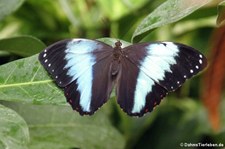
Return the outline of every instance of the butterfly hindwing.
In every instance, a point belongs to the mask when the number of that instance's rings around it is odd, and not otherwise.
[[[136,67],[140,64],[133,62],[137,62],[138,58],[142,58],[140,56],[145,53],[140,54],[140,53],[136,55],[135,61],[131,61],[128,55],[128,59],[122,59],[121,62],[122,68],[121,73],[118,77],[118,81],[116,93],[117,95],[117,99],[118,103],[123,110],[125,112],[129,115],[134,116],[143,116],[144,113],[152,111],[154,106],[160,103],[161,99],[167,94],[167,90],[165,89],[161,86],[157,84],[154,80],[149,77],[142,71],[140,71],[139,67]],[[142,52],[146,52],[144,51],[139,51]]]
[[[139,69],[132,63],[126,59],[121,59],[121,67],[122,67],[121,71],[118,75],[118,80],[116,85],[116,89],[117,101],[120,106],[128,115],[132,115],[132,111],[131,113],[134,103],[134,99],[133,101],[134,95],[134,93],[137,80],[137,76],[139,72]]]
[[[132,45],[122,49],[126,56],[123,58],[122,69],[122,73],[119,79],[117,89],[118,102],[123,110],[129,115],[133,115],[142,116],[144,113],[152,111],[154,106],[160,103],[161,99],[166,96],[167,93],[176,89],[182,85],[186,80],[196,74],[204,68],[205,68],[207,64],[206,59],[203,55],[196,50],[190,47],[180,44],[169,42],[157,42],[153,43],[144,43]],[[128,68],[132,75],[128,73]]]
[[[39,59],[42,64],[45,68],[55,80],[58,86],[63,87],[65,95],[68,101],[74,109],[78,111],[81,115],[86,114],[93,114],[103,103],[107,101],[112,88],[112,83],[109,77],[109,70],[111,59],[111,55],[113,48],[101,42],[93,40],[83,39],[74,39],[70,40],[68,39],[56,43],[52,45],[47,48],[39,55]]]

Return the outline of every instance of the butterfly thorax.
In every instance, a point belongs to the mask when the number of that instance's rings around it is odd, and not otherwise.
[[[121,49],[122,43],[119,41],[118,40],[115,44],[114,50],[113,53],[113,59],[117,61],[120,61],[121,56],[123,55],[122,48]]]
[[[123,44],[119,41],[118,40],[115,44],[115,46],[113,52],[113,58],[111,70],[111,74],[114,76],[117,75],[120,69],[120,67],[121,57],[123,56],[123,52],[121,47],[122,45]]]

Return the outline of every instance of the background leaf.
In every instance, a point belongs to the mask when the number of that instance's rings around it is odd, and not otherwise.
[[[26,123],[23,118],[14,111],[8,108],[1,105],[0,106],[0,144],[0,148],[15,149],[25,149],[29,141],[29,136],[28,127]]]
[[[49,106],[38,105],[22,104],[5,102],[3,103],[12,108],[20,114],[26,121],[29,127],[30,135],[30,142],[28,146],[29,149],[39,149],[43,148],[56,149],[63,149],[75,148],[88,149],[124,149],[125,141],[123,137],[112,125],[107,114],[103,112],[98,112],[92,116],[81,116],[76,112],[74,112],[70,106]]]
[[[38,39],[34,37],[30,36],[20,36],[18,37],[14,37],[5,39],[1,39],[0,42],[0,50],[2,51],[6,51],[23,57],[30,56],[38,53],[44,49],[46,47],[44,43]]]
[[[218,8],[218,14],[217,21],[217,25],[220,26],[225,24],[225,1],[221,1],[223,2],[219,3]]]
[[[177,21],[181,19],[190,14],[204,5],[210,2],[210,0],[197,0],[199,1],[193,0],[167,0],[166,2],[162,4],[158,7],[144,19],[136,29],[132,37],[132,41],[137,41],[141,40],[142,37],[153,30],[154,29],[161,26]]]
[[[112,20],[117,20],[131,12],[136,10],[144,5],[147,1],[147,0],[115,0],[97,0],[97,2],[102,10],[106,15],[106,16]]]
[[[0,21],[6,16],[18,9],[22,4],[23,4],[24,0],[1,0],[0,3]]]
[[[96,39],[107,44],[113,47],[114,47],[116,42],[119,41],[123,44],[122,45],[123,48],[132,44],[123,40],[112,38],[98,38],[100,39]]]

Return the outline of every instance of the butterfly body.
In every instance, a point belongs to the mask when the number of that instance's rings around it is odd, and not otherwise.
[[[50,74],[56,82],[58,86],[62,87],[68,102],[70,103],[74,110],[78,111],[81,115],[86,114],[91,115],[108,100],[114,86],[115,86],[116,90],[117,101],[120,106],[128,115],[135,116],[141,116],[147,112],[150,112],[169,92],[173,91],[179,87],[188,79],[206,67],[207,61],[205,57],[196,50],[188,46],[181,44],[169,42],[164,42],[142,43],[132,45],[122,48],[122,43],[118,40],[113,47],[97,40],[79,39],[69,39],[60,41],[48,47],[38,56],[41,63]]]

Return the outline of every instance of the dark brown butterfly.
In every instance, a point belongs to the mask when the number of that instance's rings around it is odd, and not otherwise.
[[[40,62],[56,82],[58,86],[63,88],[67,100],[71,105],[73,109],[77,111],[82,115],[86,114],[91,115],[108,100],[114,86],[116,87],[117,102],[120,106],[128,115],[135,116],[142,116],[147,112],[152,111],[155,106],[159,104],[163,97],[165,97],[167,93],[175,90],[183,84],[186,79],[190,78],[205,68],[207,64],[206,58],[199,52],[191,47],[182,44],[170,42],[152,42],[135,44],[122,48],[121,42],[117,41],[113,47],[97,40],[79,39],[67,39],[53,44],[46,48],[39,56]]]

